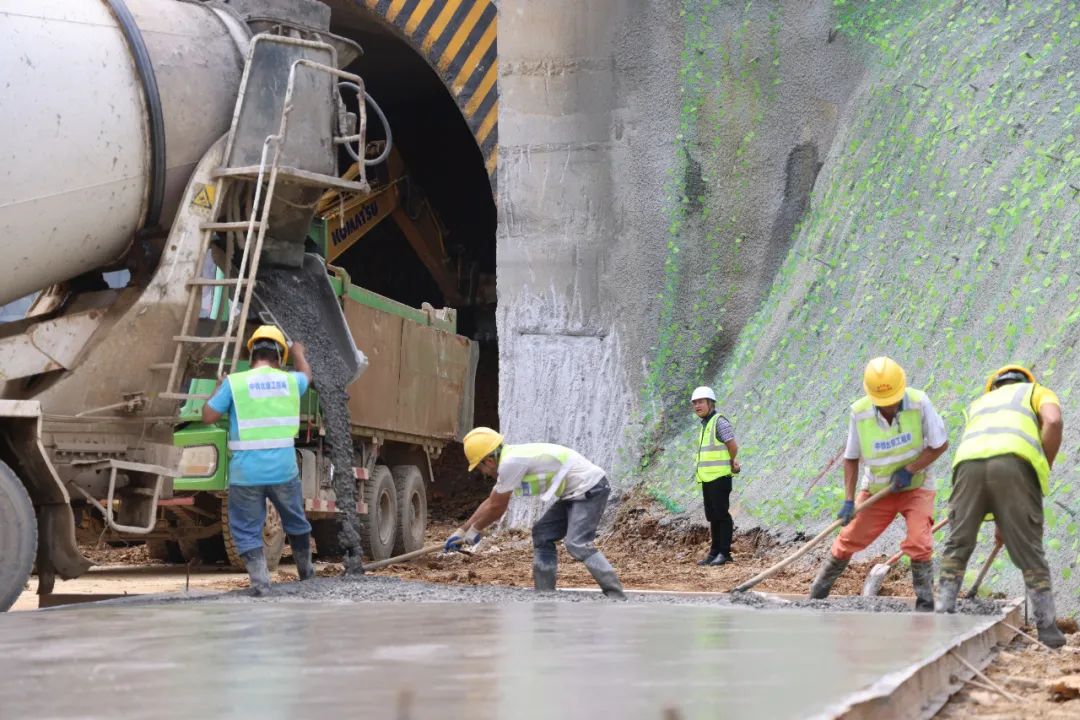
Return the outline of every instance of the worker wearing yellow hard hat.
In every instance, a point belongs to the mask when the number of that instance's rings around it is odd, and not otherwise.
[[[934,607],[932,564],[932,519],[935,495],[933,481],[926,470],[948,447],[945,426],[926,393],[908,386],[904,369],[889,357],[876,357],[867,364],[863,378],[864,396],[851,405],[847,443],[844,453],[845,500],[838,515],[845,527],[834,543],[811,588],[810,598],[825,598],[856,552],[866,548],[884,532],[898,514],[905,518],[906,538],[901,544],[902,551],[910,558],[917,611],[932,611]],[[860,504],[873,494],[891,486],[894,493],[855,515],[856,487]],[[862,478],[858,479],[860,462],[865,468]]]
[[[1055,648],[1065,644],[1065,639],[1056,623],[1050,573],[1043,546],[1043,495],[1047,494],[1049,474],[1062,442],[1063,423],[1060,401],[1052,391],[1037,383],[1032,372],[1022,365],[1006,365],[988,376],[983,395],[971,403],[966,413],[966,426],[953,461],[953,486],[950,498],[950,531],[941,562],[937,611],[954,613],[961,582],[985,517],[992,513],[1000,537],[1012,561],[1022,570],[1035,618],[1040,642]]]
[[[305,516],[302,493],[293,446],[300,424],[300,398],[306,391],[312,376],[303,345],[297,341],[291,345],[296,372],[282,369],[289,356],[290,345],[280,328],[265,324],[253,332],[247,343],[250,356],[250,370],[228,374],[202,409],[202,422],[210,424],[229,414],[229,454],[228,519],[230,534],[250,576],[253,594],[260,595],[270,591],[270,579],[263,547],[263,528],[268,500],[276,507],[288,536],[300,578],[305,580],[315,576],[311,560],[310,524]]]
[[[488,427],[476,427],[463,438],[464,451],[470,470],[478,470],[485,476],[497,480],[493,490],[462,527],[454,531],[444,544],[445,551],[456,551],[479,542],[483,530],[503,516],[513,495],[533,497],[553,503],[533,526],[532,535],[534,549],[533,568],[534,585],[537,591],[555,591],[557,564],[556,541],[563,540],[570,557],[583,562],[606,596],[617,599],[625,597],[617,574],[604,555],[594,545],[597,529],[606,507],[611,490],[605,471],[572,449],[552,443],[506,444],[502,434]]]

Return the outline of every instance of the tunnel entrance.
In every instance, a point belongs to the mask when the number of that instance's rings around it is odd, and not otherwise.
[[[365,53],[346,69],[363,78],[366,89],[388,118],[395,148],[405,169],[405,180],[399,183],[406,214],[419,215],[426,201],[442,226],[443,243],[460,297],[448,298],[393,218],[382,220],[366,236],[332,262],[349,272],[354,283],[416,308],[425,302],[437,307],[454,307],[458,313],[458,332],[478,342],[480,351],[476,380],[474,424],[498,427],[498,349],[495,329],[496,205],[483,155],[455,100],[436,72],[408,41],[371,11],[345,2],[332,2],[334,21],[330,31],[359,42]],[[448,446],[434,469],[439,477],[434,500],[451,486],[457,498],[462,484],[471,485],[460,446]],[[368,105],[368,142],[385,138],[378,116]],[[386,167],[368,169],[387,173]]]

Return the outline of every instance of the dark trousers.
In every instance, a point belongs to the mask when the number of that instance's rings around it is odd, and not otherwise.
[[[940,566],[941,579],[958,581],[963,578],[968,561],[975,548],[980,528],[987,513],[993,513],[1011,561],[1022,571],[1027,587],[1033,590],[1051,590],[1050,570],[1043,549],[1043,497],[1037,474],[1029,462],[1010,454],[984,459],[963,461],[954,471],[952,494],[949,503],[950,536],[945,545]]]
[[[729,511],[729,502],[732,489],[732,476],[728,475],[709,482],[701,484],[703,495],[705,516],[711,527],[711,545],[710,554],[714,555],[721,553],[730,557],[733,531],[733,521]]]
[[[594,544],[598,526],[602,518],[611,491],[609,481],[605,478],[579,498],[557,501],[537,520],[532,529],[532,535],[535,554],[546,562],[553,563],[556,557],[556,541],[563,540],[568,553],[575,559],[583,562],[598,551]]]

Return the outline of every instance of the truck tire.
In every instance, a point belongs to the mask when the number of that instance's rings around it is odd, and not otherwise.
[[[0,549],[0,611],[5,611],[11,607],[22,592],[31,572],[37,549],[37,529],[35,512],[29,496],[21,481],[8,465],[0,460]]]
[[[398,514],[398,525],[393,552],[395,556],[421,549],[424,545],[427,520],[426,492],[423,477],[419,469],[413,465],[402,465],[391,468],[396,490]]]
[[[372,560],[383,560],[392,556],[397,534],[398,517],[397,494],[393,477],[389,468],[383,465],[376,465],[371,476],[364,484],[364,501],[368,509],[367,514],[359,516],[360,533],[363,544]]]
[[[263,541],[265,558],[270,572],[275,572],[279,565],[286,541],[286,537],[279,514],[273,504],[267,501],[267,513],[263,528]],[[227,497],[222,499],[221,506],[222,535],[228,561],[231,566],[240,570],[245,570],[245,565],[236,548],[232,537],[228,521],[228,503]]]

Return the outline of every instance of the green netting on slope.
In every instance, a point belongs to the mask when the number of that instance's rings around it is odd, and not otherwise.
[[[1080,214],[1080,151],[1075,137],[1080,114],[1075,72],[1080,65],[1080,13],[1075,2],[895,2],[837,2],[837,30],[859,45],[871,68],[818,182],[793,246],[765,303],[745,330],[716,383],[722,410],[736,423],[745,468],[736,500],[765,524],[805,527],[833,513],[841,492],[838,470],[808,488],[836,456],[845,436],[847,405],[859,396],[862,367],[871,356],[888,353],[906,366],[912,384],[927,391],[945,418],[954,444],[959,437],[963,407],[978,393],[987,371],[1012,359],[1027,362],[1065,401],[1067,434],[1046,507],[1049,546],[1068,581],[1080,545],[1074,520],[1077,433],[1072,430],[1069,401],[1080,371],[1075,344],[1080,335],[1080,267],[1076,260]],[[681,425],[687,432],[647,446],[641,454],[642,478],[652,494],[675,510],[699,504],[692,476],[693,419],[682,420],[694,352],[723,319],[724,298],[702,298],[704,313],[716,326],[672,322],[679,284],[678,246],[687,243],[738,243],[738,228],[718,217],[704,238],[683,234],[681,221],[690,202],[677,167],[668,183],[671,222],[662,332],[643,398],[654,427],[665,419],[658,408],[678,408],[657,434]],[[706,107],[750,108],[769,99],[759,74],[739,75],[740,31],[712,27],[712,3],[686,3],[682,85],[684,101],[680,142],[708,147],[710,125],[698,117]],[[949,453],[939,464],[939,505],[947,501],[948,483],[943,477]],[[761,10],[745,4],[747,23]],[[752,122],[745,143],[754,143]]]

